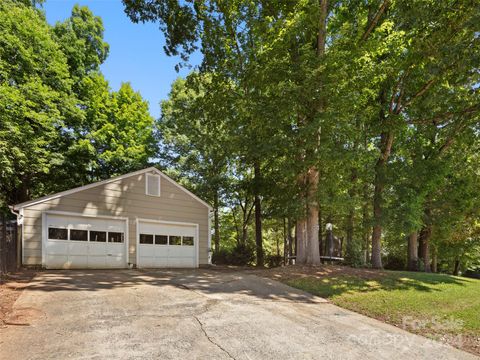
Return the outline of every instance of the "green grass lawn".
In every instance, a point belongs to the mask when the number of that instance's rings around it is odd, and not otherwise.
[[[480,280],[471,279],[438,274],[431,274],[408,272],[384,271],[375,277],[371,278],[354,275],[336,275],[321,277],[307,277],[288,279],[284,281],[289,285],[329,299],[333,303],[340,306],[405,328],[410,331],[426,334],[470,334],[480,338]]]

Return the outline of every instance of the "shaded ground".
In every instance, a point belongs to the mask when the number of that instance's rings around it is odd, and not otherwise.
[[[323,297],[335,304],[425,336],[447,343],[476,354],[480,355],[480,280],[445,275],[390,271],[381,271],[366,269],[354,269],[342,266],[325,266],[309,267],[293,266],[264,270],[256,270],[257,274],[281,281],[289,285]]]
[[[24,326],[8,326],[0,330],[0,359],[48,359],[52,358],[95,359],[113,358],[118,359],[177,359],[182,358],[205,359],[298,359],[306,358],[347,359],[403,359],[407,356],[412,359],[464,359],[473,358],[468,354],[364,316],[340,308],[321,298],[272,280],[256,276],[249,271],[213,270],[170,270],[146,271],[126,270],[104,271],[47,271],[39,273],[15,303],[13,314],[20,314]]]
[[[12,309],[13,305],[24,289],[35,275],[34,271],[25,270],[21,272],[6,275],[0,278],[0,327],[3,327],[10,323],[11,324],[16,322],[16,319],[11,317]]]

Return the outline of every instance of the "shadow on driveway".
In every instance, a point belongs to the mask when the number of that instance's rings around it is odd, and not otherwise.
[[[28,287],[30,291],[54,292],[59,291],[95,291],[122,288],[130,288],[142,285],[158,287],[167,286],[173,286],[198,292],[207,295],[220,298],[224,295],[231,295],[246,296],[263,300],[290,301],[309,303],[318,303],[327,302],[324,299],[290,287],[274,280],[262,278],[244,272],[206,269],[171,269],[153,270],[143,269],[141,270],[51,270],[40,272]]]

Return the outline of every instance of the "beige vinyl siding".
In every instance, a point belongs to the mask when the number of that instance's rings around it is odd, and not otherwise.
[[[145,194],[145,174],[135,175],[102,185],[52,199],[24,208],[24,223],[23,227],[24,245],[24,265],[40,265],[42,256],[41,240],[42,236],[42,212],[47,211],[59,211],[76,213],[84,215],[95,215],[129,217],[129,262],[136,264],[136,218],[142,218],[168,221],[193,223],[199,225],[199,264],[208,264],[208,208],[180,188],[164,178],[161,178],[161,197],[149,196]]]

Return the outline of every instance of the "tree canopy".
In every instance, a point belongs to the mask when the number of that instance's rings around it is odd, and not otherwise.
[[[457,238],[460,243],[479,242],[471,219],[478,219],[471,195],[477,185],[478,173],[474,168],[455,166],[475,163],[478,146],[480,38],[478,34],[479,6],[472,1],[403,1],[375,0],[362,2],[310,1],[172,1],[149,2],[124,0],[126,14],[135,22],[156,22],[166,38],[166,55],[180,55],[179,67],[185,65],[194,52],[202,52],[203,62],[187,79],[174,84],[169,99],[163,106],[161,143],[173,149],[182,159],[175,168],[178,177],[188,178],[193,188],[204,182],[212,185],[223,200],[215,206],[226,226],[216,228],[215,235],[221,245],[223,231],[226,245],[236,231],[237,244],[255,234],[257,264],[262,262],[262,244],[272,242],[270,233],[287,222],[292,225],[282,227],[286,254],[295,228],[297,263],[318,264],[320,255],[326,255],[325,223],[333,223],[335,234],[342,238],[346,261],[353,264],[369,264],[374,267],[400,265],[414,269],[437,270],[440,262],[451,268],[453,251],[445,251],[447,241],[451,250]],[[192,177],[207,158],[213,159],[214,177],[224,179],[218,183],[208,176]],[[209,145],[201,150],[191,150],[199,141]],[[458,235],[465,225],[470,235]],[[267,227],[262,238],[262,218]],[[250,214],[253,207],[255,211],[255,225]]]
[[[126,82],[117,91],[112,91],[100,70],[100,66],[107,58],[109,46],[103,39],[103,22],[86,7],[74,6],[71,16],[64,22],[51,26],[46,22],[44,13],[35,3],[7,0],[0,3],[0,108],[0,208],[6,211],[6,206],[46,194],[63,190],[145,167],[156,153],[155,120],[150,116],[147,102]]]

